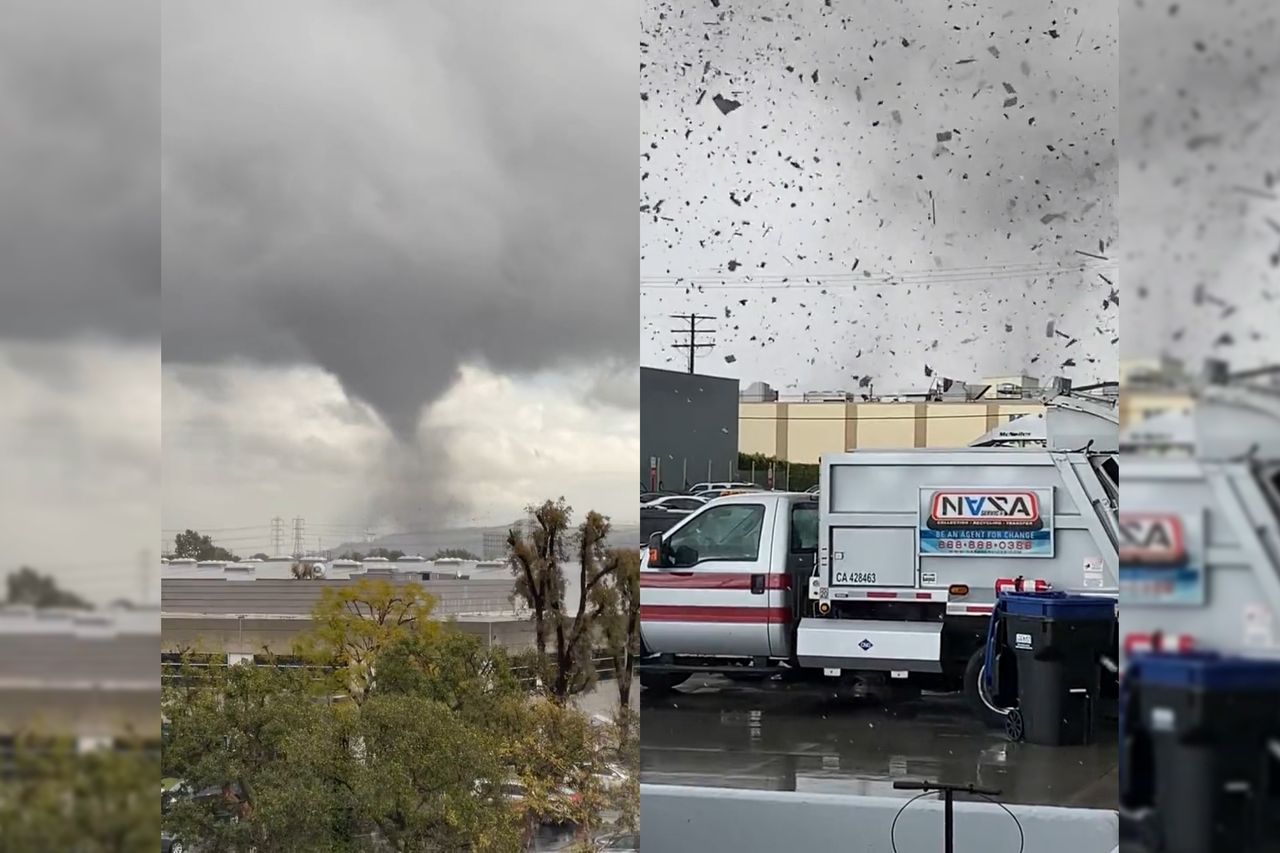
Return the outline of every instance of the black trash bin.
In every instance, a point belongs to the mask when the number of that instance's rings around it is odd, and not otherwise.
[[[1054,746],[1091,744],[1096,738],[1101,690],[1101,668],[1098,660],[1111,649],[1116,617],[1115,603],[1113,599],[1056,592],[1013,592],[1000,595],[997,610],[1004,647],[1016,660],[1016,685],[1017,709],[1010,715],[1021,723],[1011,728],[1011,734],[1029,743]]]
[[[1147,806],[1144,820],[1162,853],[1197,853],[1222,850],[1237,853],[1278,853],[1280,849],[1280,678],[1280,660],[1228,657],[1207,653],[1141,655],[1131,661],[1125,674],[1126,709],[1124,738],[1138,747],[1131,752],[1122,787],[1135,806]]]

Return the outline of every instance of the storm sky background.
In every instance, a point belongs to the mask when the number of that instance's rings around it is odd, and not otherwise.
[[[1166,355],[1180,359],[1195,373],[1206,358],[1223,359],[1237,369],[1278,363],[1276,330],[1280,323],[1280,152],[1280,10],[1265,0],[1230,0],[1209,4],[1123,0],[1121,5],[1123,44],[1122,86],[1121,209],[1125,239],[1124,265],[1128,295],[1121,347],[1126,358]]]
[[[1119,311],[1118,240],[1118,8],[1103,3],[959,4],[710,0],[688,3],[647,0],[643,8],[641,136],[642,365],[683,369],[668,315],[693,311],[711,316],[716,348],[702,356],[705,373],[768,381],[783,393],[822,389],[908,391],[926,388],[938,375],[964,380],[1024,371],[1036,376],[1068,375],[1078,383],[1117,379]]]
[[[9,4],[0,27],[0,433],[5,571],[30,563],[98,602],[144,594],[163,530],[208,527],[242,553],[265,546],[270,516],[306,516],[309,536],[333,543],[369,522],[386,529],[510,521],[525,503],[554,494],[628,518],[637,441],[635,283],[642,268],[642,363],[678,367],[665,314],[693,309],[716,316],[717,349],[705,356],[708,372],[772,381],[784,391],[874,383],[879,391],[919,388],[937,374],[968,378],[1007,370],[1113,379],[1116,355],[1225,356],[1241,367],[1274,360],[1280,237],[1276,160],[1277,12],[1260,0],[1198,6],[1175,2],[988,7],[749,0],[671,4],[619,4],[514,4],[498,16],[471,4],[205,3],[47,1]],[[1124,335],[1119,335],[1119,265],[1126,279]]]
[[[623,3],[505,4],[500,15],[480,4],[350,3],[327,0],[209,3],[177,0],[163,11],[163,185],[164,527],[240,528],[223,537],[240,552],[266,545],[269,518],[301,516],[333,545],[343,530],[373,523],[383,532],[511,521],[531,502],[563,495],[582,512],[591,507],[628,522],[638,515],[631,482],[638,445],[636,180],[633,151],[638,132],[635,9]]]
[[[43,0],[39,3],[6,3],[0,25],[0,399],[0,445],[5,451],[0,477],[4,553],[0,561],[0,577],[25,564],[53,574],[64,585],[97,602],[152,598],[160,483],[159,33],[159,3],[86,4],[77,0]]]

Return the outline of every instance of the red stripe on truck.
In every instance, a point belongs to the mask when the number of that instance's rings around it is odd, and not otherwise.
[[[726,573],[692,572],[679,574],[668,572],[641,572],[640,587],[645,588],[727,590],[751,590],[751,573]],[[785,590],[791,588],[791,576],[783,574],[770,574],[765,577],[765,590]]]
[[[785,607],[733,607],[666,605],[642,605],[640,609],[641,621],[664,622],[733,623],[738,624],[788,623],[791,619],[791,610]]]

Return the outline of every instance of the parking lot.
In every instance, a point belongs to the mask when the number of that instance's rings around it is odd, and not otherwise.
[[[959,783],[970,782],[1002,790],[1004,802],[1116,809],[1118,765],[1115,721],[1111,716],[1104,717],[1099,743],[1083,747],[1047,747],[1009,743],[1002,731],[990,729],[972,716],[958,695],[925,694],[915,698],[857,698],[818,684],[738,684],[717,676],[696,677],[666,696],[642,695],[641,782],[872,795],[900,795],[891,788],[897,778],[927,778]]]

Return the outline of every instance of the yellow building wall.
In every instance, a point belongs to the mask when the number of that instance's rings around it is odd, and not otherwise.
[[[922,447],[950,448],[966,446],[997,425],[1018,416],[1042,411],[1044,406],[1034,403],[917,403],[907,402],[871,403],[740,403],[739,446],[743,453],[757,453],[797,463],[817,463],[823,454],[854,449],[902,449]]]
[[[1121,428],[1159,414],[1171,411],[1186,411],[1192,407],[1192,397],[1188,394],[1169,391],[1130,391],[1122,389],[1119,415]]]
[[[926,433],[924,442],[918,446],[933,447],[958,447],[967,445],[982,435],[995,425],[997,407],[984,404],[932,403],[927,405],[924,423]]]
[[[750,454],[761,453],[768,457],[785,458],[787,450],[785,440],[786,431],[785,403],[771,403],[749,402],[739,404],[739,452]],[[783,438],[779,441],[780,434]]]
[[[785,422],[785,446],[788,454],[784,457],[789,461],[803,463],[816,462],[819,454],[845,445],[850,405],[842,402],[832,403],[787,403],[787,418]]]

